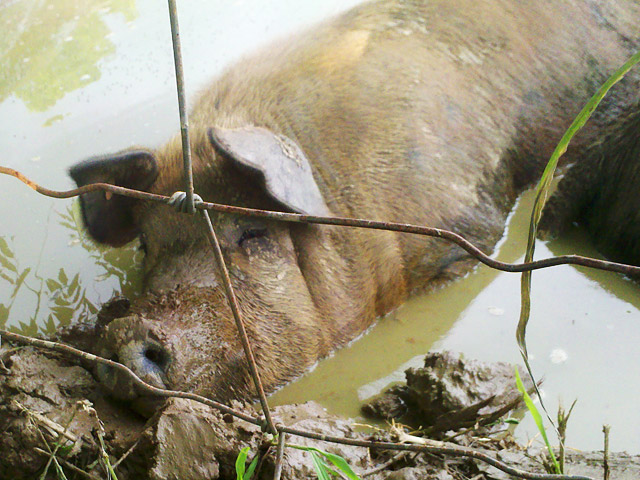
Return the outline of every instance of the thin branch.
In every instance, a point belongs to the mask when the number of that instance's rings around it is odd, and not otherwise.
[[[79,440],[78,437],[69,432],[66,428],[43,415],[39,413],[29,409],[14,399],[14,404],[24,413],[29,416],[35,421],[46,428],[50,433],[52,432],[56,434],[59,440],[63,437],[65,438],[74,444]]]
[[[517,477],[529,480],[593,480],[592,477],[549,474],[541,474],[528,472],[514,468],[482,452],[464,447],[456,446],[442,442],[431,442],[427,445],[405,444],[386,442],[377,442],[360,440],[312,433],[299,430],[288,427],[279,426],[277,430],[284,432],[303,437],[327,442],[378,449],[399,450],[403,451],[426,452],[433,454],[439,454],[457,457],[462,457],[473,458],[484,462],[504,472]]]
[[[286,440],[286,432],[280,432],[278,436],[278,443],[277,447],[275,465],[274,480],[280,480],[282,472],[284,455],[285,446]]]
[[[603,462],[604,472],[603,476],[604,480],[609,480],[610,476],[609,455],[609,445],[610,425],[606,424],[604,426],[603,424],[604,443]]]
[[[508,264],[494,260],[458,234],[446,230],[416,225],[336,217],[321,217],[260,210],[202,202],[195,205],[197,209],[214,211],[267,218],[283,221],[355,227],[394,231],[417,234],[440,238],[456,244],[490,267],[509,272],[521,272],[563,264],[580,265],[627,274],[640,274],[640,267],[637,267],[572,255],[552,258],[524,264]],[[277,431],[319,440],[373,448],[412,451],[421,451],[474,458],[485,462],[512,475],[531,480],[591,480],[587,477],[527,473],[513,468],[481,452],[455,446],[413,445],[406,445],[387,442],[369,442],[310,433],[278,425]],[[164,397],[175,397],[192,399],[262,427],[264,422],[237,411],[218,402],[193,394],[161,389],[147,384],[140,379],[126,366],[58,343],[30,338],[0,330],[0,334],[10,340],[31,344],[79,356],[91,362],[103,363],[119,370],[128,375],[139,388],[153,395]],[[54,191],[41,187],[16,170],[0,166],[0,173],[14,176],[41,194],[56,198],[67,198],[93,191],[102,190],[139,199],[168,203],[169,197],[137,191],[102,183],[88,185],[65,192]],[[268,429],[274,428],[265,399],[260,395]],[[255,368],[249,346],[246,350],[250,368]],[[255,383],[259,393],[261,386],[259,380]],[[233,295],[228,295],[233,309]],[[211,238],[215,248],[215,233]],[[241,320],[238,329],[243,332]],[[247,340],[245,332],[243,340]]]
[[[72,355],[83,359],[89,362],[107,365],[127,375],[134,383],[139,388],[146,393],[163,398],[175,397],[189,399],[199,402],[229,414],[253,424],[260,426],[260,422],[257,419],[232,408],[220,403],[195,394],[158,388],[144,382],[127,367],[123,364],[106,359],[80,350],[64,344],[25,336],[0,329],[0,337],[3,337],[7,341],[30,345]]]
[[[400,452],[389,459],[385,462],[367,471],[360,475],[361,478],[365,478],[371,476],[384,470],[395,463],[405,458],[408,454],[408,452]]]
[[[142,438],[141,436],[136,439],[136,441],[129,448],[112,466],[115,471],[119,465],[132,453],[139,444]]]
[[[73,471],[73,472],[90,480],[103,480],[98,477],[90,473],[86,472],[64,459],[60,457],[56,457],[57,461],[67,468]],[[38,447],[34,447],[35,451],[45,456],[50,456],[50,454],[43,450]]]

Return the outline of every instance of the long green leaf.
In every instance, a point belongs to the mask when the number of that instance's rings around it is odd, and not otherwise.
[[[0,266],[7,270],[13,271],[13,272],[17,273],[17,268],[14,263],[9,261],[8,259],[1,255],[0,256]]]
[[[344,458],[338,455],[324,451],[314,447],[310,447],[294,445],[288,445],[289,447],[304,451],[310,452],[312,454],[318,454],[330,461],[333,465],[347,476],[351,480],[361,480],[358,476],[351,468],[347,462]]]
[[[23,270],[14,283],[14,289],[11,295],[11,298],[14,298],[17,294],[25,280],[27,276],[30,272],[31,271],[31,267],[27,267],[27,268]]]
[[[9,313],[10,309],[6,306],[4,304],[0,303],[0,328],[5,328],[6,321],[8,320]]]
[[[563,474],[559,464],[555,456],[552,448],[548,439],[541,415],[525,388],[519,374],[518,368],[516,366],[515,371],[516,384],[518,389],[522,395],[525,404],[532,416],[540,433],[543,438],[557,474]]]
[[[13,284],[15,281],[10,277],[0,270],[0,278],[1,278],[8,282],[8,283]]]
[[[326,469],[326,466],[319,455],[315,451],[309,450],[311,454],[314,467],[319,480],[331,480],[329,474]]]
[[[556,147],[544,171],[536,190],[536,196],[531,216],[525,258],[525,262],[532,262],[534,255],[537,229],[559,159],[566,151],[570,142],[575,135],[586,123],[608,91],[634,66],[640,62],[640,51],[634,55],[612,75],[606,81],[586,104],[567,130]],[[541,406],[551,424],[560,438],[557,428],[548,413],[542,400],[529,362],[526,341],[526,329],[530,317],[531,301],[530,297],[531,289],[531,271],[522,272],[521,281],[521,307],[519,320],[516,333],[516,339],[527,371],[532,380],[537,394],[540,399]]]
[[[236,460],[235,464],[235,468],[237,476],[237,480],[244,480],[246,459],[249,451],[249,447],[244,447],[239,453]]]
[[[258,464],[260,457],[259,455],[255,455],[249,466],[246,471],[246,472],[243,477],[243,480],[251,480],[252,477]]]
[[[572,123],[561,139],[553,153],[544,171],[536,190],[536,196],[531,218],[526,252],[525,257],[525,262],[529,262],[533,259],[537,229],[559,159],[566,151],[570,142],[574,136],[586,123],[601,101],[614,84],[621,80],[628,71],[640,61],[640,52],[638,52],[613,74],[607,80],[587,103]],[[530,305],[531,271],[522,273],[521,287],[522,297],[520,318],[516,335],[517,341],[528,369],[530,370],[527,359],[526,338],[526,327],[529,319]]]
[[[0,236],[0,254],[4,255],[6,257],[10,258],[14,258],[14,254],[11,250],[8,243],[5,239],[4,237]]]

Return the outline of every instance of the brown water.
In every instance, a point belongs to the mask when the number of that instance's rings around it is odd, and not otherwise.
[[[637,347],[640,340],[640,291],[637,285],[618,275],[565,266],[535,272],[533,276],[532,313],[527,332],[527,342],[534,374],[545,379],[542,390],[549,411],[554,417],[559,400],[567,407],[574,399],[578,399],[568,430],[568,444],[576,449],[602,449],[602,423],[612,424],[612,449],[640,452],[640,418],[634,406],[640,395],[640,352]],[[315,370],[273,395],[271,400],[276,404],[313,399],[325,405],[329,411],[354,418],[359,422],[367,422],[360,416],[359,405],[365,400],[404,378],[404,369],[419,365],[428,350],[450,350],[464,353],[469,358],[522,364],[514,337],[519,315],[519,275],[499,272],[481,265],[468,276],[436,292],[413,298],[394,313],[384,318],[363,338],[318,365]],[[495,257],[504,262],[522,262],[533,195],[528,191],[519,202]],[[561,240],[548,243],[537,242],[537,258],[573,253],[597,256],[579,230]],[[528,415],[515,432],[522,441],[533,438],[538,431]]]
[[[154,146],[178,129],[169,28],[165,3],[150,0],[48,1],[27,0],[2,3],[0,9],[0,164],[17,169],[49,188],[71,188],[65,170],[81,158],[138,144]],[[527,335],[535,373],[546,378],[543,391],[552,412],[560,397],[567,404],[579,398],[569,429],[569,445],[581,448],[601,448],[601,423],[612,424],[612,449],[640,452],[640,414],[635,406],[640,396],[640,299],[638,286],[616,276],[567,267],[534,273],[532,318]],[[313,372],[272,396],[273,403],[316,399],[336,413],[357,417],[359,403],[402,377],[404,368],[417,364],[429,348],[462,351],[471,358],[520,362],[514,338],[519,308],[519,277],[480,267],[464,279],[430,295],[413,299],[358,341],[320,364]],[[0,177],[0,326],[10,326],[26,332],[47,331],[89,315],[116,291],[132,294],[139,288],[137,249],[104,250],[96,247],[79,232],[75,203],[42,198],[12,178]],[[299,0],[221,1],[180,3],[180,17],[188,97],[224,66],[252,47],[349,6],[344,0],[304,1]],[[503,261],[516,261],[523,255],[528,198],[523,200],[496,255]],[[538,245],[538,257],[564,253],[593,253],[578,231],[561,241]],[[524,439],[536,433],[528,417],[516,432]]]

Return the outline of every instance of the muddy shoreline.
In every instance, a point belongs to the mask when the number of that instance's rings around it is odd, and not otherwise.
[[[106,397],[90,372],[90,366],[66,355],[3,342],[0,352],[0,442],[0,480],[38,478],[49,463],[47,478],[56,478],[56,467],[50,459],[52,451],[68,478],[107,478],[100,459],[103,442],[119,479],[236,479],[235,462],[241,448],[250,447],[249,459],[258,452],[262,457],[257,478],[273,478],[275,450],[259,427],[191,400],[172,398],[149,420]],[[425,369],[409,373],[402,400],[405,408],[385,416],[407,419],[407,411],[417,405],[423,424],[427,405],[440,413],[433,416],[441,431],[432,430],[431,438],[446,439],[454,431],[469,430],[469,423],[484,423],[472,418],[471,411],[478,419],[495,417],[496,406],[513,400],[504,398],[492,406],[487,398],[498,399],[504,387],[497,373],[511,367],[502,365],[491,371],[486,365],[449,354],[427,356]],[[442,457],[409,452],[397,452],[330,443],[290,436],[287,442],[320,448],[343,457],[361,478],[397,480],[419,478],[460,479],[466,478],[491,479],[515,478],[480,461],[462,457]],[[276,407],[273,413],[277,423],[320,434],[354,439],[384,441],[410,440],[415,437],[401,437],[409,430],[355,431],[348,420],[329,415],[317,403]],[[492,426],[475,428],[445,445],[474,448],[521,470],[544,474],[539,451],[522,448],[507,436],[488,441],[495,426],[495,420]],[[602,452],[572,452],[567,455],[568,474],[602,478]],[[285,451],[282,479],[316,478],[308,453],[288,447]],[[618,453],[610,455],[611,479],[640,478],[640,457]],[[237,403],[232,406],[256,417],[253,407]],[[441,379],[440,386],[425,388],[427,377]],[[416,398],[418,387],[431,393]],[[88,348],[88,342],[76,341],[77,346]],[[442,398],[440,404],[424,399]],[[460,385],[473,385],[463,392]]]

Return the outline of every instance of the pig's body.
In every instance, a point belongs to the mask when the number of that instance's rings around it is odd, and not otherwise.
[[[191,114],[195,189],[205,200],[249,207],[420,224],[454,230],[488,252],[502,235],[505,221],[518,193],[537,178],[564,129],[601,82],[631,54],[637,34],[638,4],[591,7],[581,2],[456,2],[382,1],[366,4],[340,17],[237,63],[204,91]],[[468,271],[473,262],[463,250],[436,239],[371,230],[289,224],[214,213],[213,217],[267,391],[298,375],[329,352],[360,334],[379,316],[399,306],[412,291],[436,285]],[[211,394],[219,398],[252,395],[244,358],[202,222],[162,206],[94,196],[83,199],[86,225],[97,240],[118,246],[141,234],[148,254],[145,263],[147,294],[132,307],[131,315],[112,321],[104,332],[102,353],[117,357],[150,383]],[[176,138],[152,154],[134,150],[111,160],[105,157],[74,166],[72,176],[80,184],[103,180],[167,195],[183,189],[180,141]],[[618,109],[631,109],[637,102],[636,79],[610,103]],[[100,376],[122,398],[136,397],[129,385],[107,370]],[[608,126],[605,114],[578,138],[571,153],[593,142],[598,129]]]

